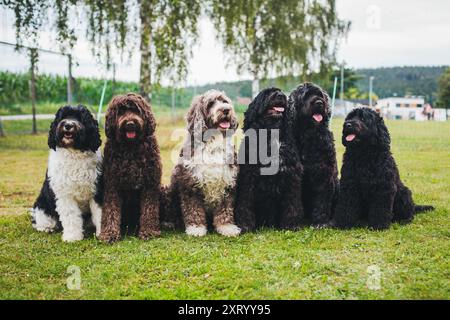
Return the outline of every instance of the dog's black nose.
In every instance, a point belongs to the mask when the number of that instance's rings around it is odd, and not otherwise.
[[[70,130],[75,126],[71,123],[65,123],[64,125],[64,129],[66,130]]]
[[[352,128],[352,124],[349,122],[345,122],[344,125],[344,127],[348,129]]]
[[[228,115],[231,109],[230,107],[224,107],[222,111],[224,115]]]
[[[125,125],[126,128],[129,129],[135,129],[135,123],[131,121],[128,121]]]

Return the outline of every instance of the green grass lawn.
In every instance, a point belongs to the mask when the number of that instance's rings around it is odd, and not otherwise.
[[[119,298],[172,299],[370,299],[450,299],[450,223],[449,219],[450,199],[450,123],[422,123],[391,120],[388,124],[392,137],[392,148],[404,182],[411,188],[417,203],[434,205],[437,209],[433,212],[419,215],[411,225],[394,225],[389,231],[375,232],[364,229],[348,231],[304,229],[298,232],[265,230],[230,240],[212,233],[201,239],[188,237],[181,233],[164,233],[161,238],[144,242],[130,237],[114,245],[106,245],[92,238],[76,243],[62,243],[60,234],[47,235],[33,230],[27,213],[39,191],[46,169],[47,154],[46,135],[10,135],[0,139],[0,298],[7,299],[115,299]],[[158,135],[162,153],[164,169],[163,183],[167,183],[172,166],[169,155],[178,142],[169,140],[172,130],[184,126],[180,119],[173,124],[167,114],[158,113]],[[69,266],[77,266],[81,273],[81,290],[69,290],[66,284]],[[340,139],[342,120],[336,119],[332,125],[337,141],[338,159],[341,163],[343,149]],[[380,271],[379,290],[370,289],[367,283],[374,279],[373,266]],[[26,124],[10,124],[10,133],[15,132],[13,127]],[[48,123],[40,123],[44,129],[48,127]]]

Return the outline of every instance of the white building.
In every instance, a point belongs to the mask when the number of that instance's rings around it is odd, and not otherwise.
[[[350,101],[344,100],[336,99],[334,109],[332,110],[333,116],[334,117],[340,117],[345,118],[346,115],[356,107],[356,104]]]
[[[409,97],[392,97],[378,100],[377,105],[384,117],[388,119],[395,119],[416,120],[421,121],[426,120],[426,116],[423,113],[423,107],[425,102],[423,97],[419,96],[413,96]]]

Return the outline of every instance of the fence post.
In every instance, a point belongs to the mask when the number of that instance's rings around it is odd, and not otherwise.
[[[176,100],[175,91],[175,87],[172,87],[172,99],[171,103],[172,101],[171,111],[172,121],[175,122],[175,106]]]
[[[30,94],[32,106],[32,134],[37,134],[36,113],[36,84],[35,69],[35,65],[37,58],[37,51],[34,47],[29,49],[30,61]]]
[[[3,128],[3,124],[1,118],[0,119],[0,137],[4,137],[5,136]]]
[[[72,76],[72,58],[71,54],[69,54],[67,55],[68,61],[68,70],[67,89],[67,101],[69,105],[71,105],[73,101],[73,95]]]

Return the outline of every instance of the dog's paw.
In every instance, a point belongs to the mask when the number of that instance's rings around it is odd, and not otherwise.
[[[151,238],[155,238],[161,236],[161,231],[159,230],[149,230],[147,231],[140,231],[138,235],[138,237],[142,240],[147,240]]]
[[[63,230],[62,240],[65,242],[73,242],[83,240],[83,232],[68,232]]]
[[[201,237],[206,235],[207,231],[207,230],[206,226],[196,226],[192,225],[186,227],[186,234],[190,236]]]
[[[312,224],[311,227],[315,229],[323,229],[331,227],[330,223],[314,223],[316,224]]]
[[[225,225],[220,225],[216,227],[216,231],[220,234],[227,237],[234,237],[238,236],[241,232],[241,229],[235,225],[233,224],[223,224]]]
[[[171,222],[161,222],[161,227],[168,230],[172,230],[175,229],[175,224]]]
[[[104,232],[102,231],[98,237],[99,240],[106,243],[112,243],[116,242],[120,240],[120,232],[118,233],[110,233]]]
[[[299,230],[302,226],[298,218],[292,218],[290,219],[286,219],[280,223],[280,229],[284,230],[295,231]]]
[[[52,233],[56,231],[57,221],[53,218],[48,215],[42,210],[38,208],[33,208],[28,211],[31,213],[32,225],[32,227],[38,231],[48,233]]]

